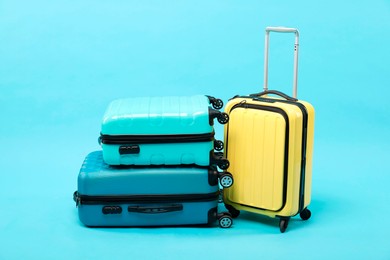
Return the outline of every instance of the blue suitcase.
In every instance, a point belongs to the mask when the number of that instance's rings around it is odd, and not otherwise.
[[[194,96],[141,97],[113,100],[105,111],[101,128],[100,142],[103,150],[103,157],[105,162],[110,165],[172,165],[195,164],[201,166],[217,165],[222,169],[227,169],[230,163],[218,153],[214,154],[214,148],[219,151],[223,149],[223,142],[214,139],[214,133],[213,122],[215,118],[222,124],[228,123],[228,115],[217,110],[223,106],[222,100],[209,96],[198,95]]]
[[[221,227],[226,228],[232,226],[232,219],[229,213],[218,214],[217,208],[219,195],[218,177],[219,173],[215,170],[204,167],[134,167],[130,168],[109,166],[103,162],[102,151],[89,153],[82,166],[78,178],[78,189],[74,194],[74,199],[78,208],[79,218],[81,222],[87,226],[161,226],[203,224],[212,224],[218,220]]]

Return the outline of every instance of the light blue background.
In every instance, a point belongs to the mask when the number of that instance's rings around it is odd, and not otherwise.
[[[35,1],[1,0],[0,5],[0,152],[1,177],[0,184],[0,259],[140,258],[194,258],[255,259],[278,258],[304,259],[317,258],[390,259],[389,225],[390,207],[389,135],[390,125],[389,105],[390,91],[390,2],[386,0],[362,1],[171,1],[79,0]],[[90,151],[99,149],[97,142],[102,114],[113,98],[152,95],[211,94],[226,100],[236,94],[247,94],[261,90],[263,75],[264,27],[271,25],[285,25],[299,28],[301,33],[300,56],[299,97],[312,103],[316,109],[316,122],[312,204],[312,218],[306,222],[292,220],[286,233],[280,235],[277,221],[243,213],[236,221],[233,228],[226,230],[218,228],[168,228],[92,229],[83,227],[79,222],[72,194],[76,188],[78,171],[84,157]],[[270,87],[291,93],[292,35],[271,34]],[[217,135],[222,138],[220,126]]]

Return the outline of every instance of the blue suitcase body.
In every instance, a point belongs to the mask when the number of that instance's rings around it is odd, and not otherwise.
[[[78,208],[79,218],[81,222],[87,226],[152,226],[206,224],[213,224],[217,219],[222,227],[230,227],[232,220],[229,213],[218,214],[217,209],[219,194],[219,190],[217,173],[213,170],[205,168],[185,167],[152,167],[148,168],[138,167],[129,168],[109,166],[103,162],[102,151],[89,153],[82,166],[78,178],[78,189],[74,194],[74,199]]]
[[[228,115],[210,107],[221,108],[223,104],[221,100],[206,96],[198,95],[196,96],[172,97],[145,97],[121,99],[112,101],[105,112],[101,128],[101,135],[99,139],[102,145],[104,161],[110,165],[172,165],[195,164],[201,166],[207,166],[211,164],[216,164],[222,168],[227,168],[226,161],[212,153],[214,149],[223,150],[223,142],[214,140],[213,118],[217,118],[220,123],[227,123]]]

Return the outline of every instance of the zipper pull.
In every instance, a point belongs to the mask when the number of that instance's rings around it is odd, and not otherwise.
[[[248,108],[248,104],[247,104],[246,100],[242,100],[239,104],[243,107],[247,109]]]

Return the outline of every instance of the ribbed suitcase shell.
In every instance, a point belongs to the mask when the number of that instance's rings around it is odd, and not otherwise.
[[[150,136],[156,136],[163,140],[157,143],[142,143],[136,144],[139,148],[139,152],[132,154],[122,154],[118,151],[122,145],[132,144],[132,141],[119,144],[112,144],[102,143],[103,155],[105,162],[111,165],[163,165],[196,164],[202,166],[206,166],[210,164],[210,151],[214,149],[214,140],[213,136],[214,132],[213,123],[209,116],[210,102],[208,97],[202,95],[177,97],[178,96],[157,97],[145,97],[121,99],[116,100],[110,103],[104,115],[101,130],[102,136],[135,136],[147,138]],[[212,136],[202,141],[192,142],[183,142],[163,143],[164,136],[186,136],[201,135],[203,134],[209,134]]]
[[[224,203],[231,206],[238,210],[244,210],[272,217],[288,217],[296,215],[310,204],[311,192],[312,162],[314,127],[314,107],[305,101],[290,102],[270,97],[264,98],[246,97],[229,100],[224,111],[230,115],[229,123],[225,125],[225,155],[230,163],[229,171],[234,175],[234,184],[231,188],[224,190]],[[307,112],[307,129],[303,129],[303,116],[302,111],[296,103],[302,104]],[[307,141],[302,142],[305,136]],[[307,150],[302,153],[302,149]]]
[[[77,200],[79,217],[81,222],[88,226],[153,226],[199,224],[206,224],[216,221],[217,215],[218,184],[210,185],[208,169],[191,167],[183,168],[176,167],[162,168],[153,167],[149,168],[117,168],[104,164],[101,151],[89,153],[82,166],[78,178],[78,197],[83,197],[95,198],[85,202]],[[127,211],[129,207],[146,207],[162,208],[166,206],[179,205],[183,209],[171,212],[150,212],[144,213]],[[104,214],[104,207],[121,207],[121,214]],[[170,201],[170,197],[189,197],[184,201]],[[196,199],[192,202],[190,197],[201,197],[204,199]],[[131,198],[130,202],[123,201],[123,197]],[[105,202],[100,203],[98,198],[104,198]],[[144,201],[138,201],[140,197]],[[111,197],[111,201],[106,199]]]

